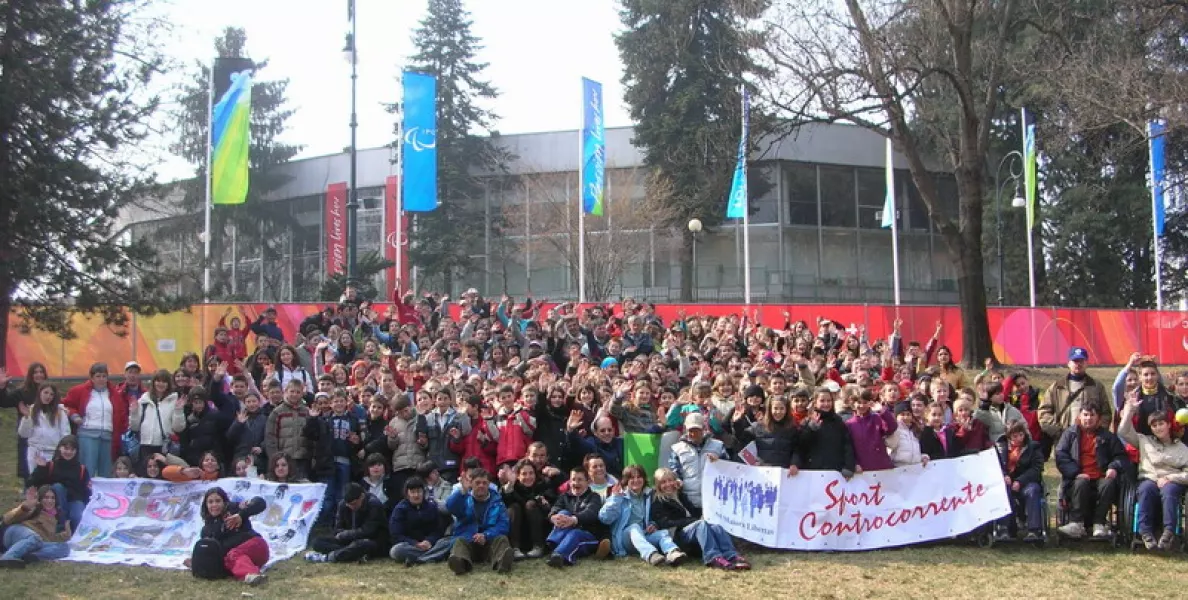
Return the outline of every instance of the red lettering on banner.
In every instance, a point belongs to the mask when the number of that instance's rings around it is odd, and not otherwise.
[[[806,513],[800,520],[798,531],[801,538],[807,541],[822,536],[860,535],[885,528],[895,528],[909,522],[956,511],[975,502],[986,494],[986,488],[981,484],[966,483],[961,489],[962,494],[947,496],[920,506],[893,510],[884,516],[864,517],[860,509],[846,516],[845,509],[852,506],[878,506],[884,498],[879,485],[870,486],[872,491],[855,494],[837,494],[834,490],[841,481],[835,480],[826,486],[825,490],[831,501],[822,513],[829,513],[836,509],[839,516],[843,516],[841,520],[820,522],[817,511]]]
[[[347,255],[347,184],[343,183],[334,183],[327,186],[325,213],[325,222],[326,272],[328,276],[344,273],[346,269]]]

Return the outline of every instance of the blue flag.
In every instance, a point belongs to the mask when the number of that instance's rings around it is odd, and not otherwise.
[[[893,146],[891,138],[889,136],[886,140],[885,156],[885,178],[886,186],[885,201],[881,221],[881,228],[894,228],[896,220],[895,185],[893,163]]]
[[[427,212],[438,208],[437,193],[436,115],[436,77],[412,72],[403,72],[402,77],[404,99],[403,103],[402,178],[402,198],[403,210],[411,212]]]
[[[587,214],[602,216],[604,209],[603,200],[605,185],[605,169],[606,157],[602,85],[598,82],[582,77],[583,93],[583,122],[580,141],[581,147],[581,194],[582,210]]]
[[[748,204],[747,169],[746,165],[749,130],[749,94],[745,87],[742,90],[742,131],[739,144],[736,164],[726,214],[726,219],[741,219],[747,214]]]
[[[1149,148],[1150,154],[1153,212],[1155,236],[1163,236],[1165,227],[1165,194],[1166,184],[1165,161],[1166,124],[1159,120],[1153,120],[1148,123],[1150,142]]]

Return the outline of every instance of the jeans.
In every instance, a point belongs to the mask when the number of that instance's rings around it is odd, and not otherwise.
[[[66,521],[70,522],[73,531],[77,531],[81,521],[86,506],[86,502],[76,501],[69,501],[67,490],[63,484],[58,483],[51,486],[55,494],[58,506],[64,508],[58,513],[59,525],[63,525]]]
[[[1037,533],[1044,529],[1043,520],[1043,504],[1045,500],[1042,487],[1038,482],[1033,482],[1023,486],[1019,492],[1011,490],[1008,494],[1013,514],[1003,520],[1009,523],[1021,513],[1026,516],[1027,530]]]
[[[319,522],[328,522],[333,519],[339,502],[343,497],[345,488],[350,482],[350,464],[335,461],[331,479],[327,482],[327,486],[321,512],[318,519]]]
[[[576,527],[563,529],[554,528],[547,538],[548,542],[554,546],[552,552],[563,557],[565,563],[571,565],[575,564],[577,559],[595,553],[599,544],[599,540],[595,535]]]
[[[508,537],[513,549],[524,550],[523,538],[526,529],[528,540],[528,550],[537,547],[544,547],[547,523],[547,511],[542,510],[536,501],[529,501],[523,504],[514,503],[507,506],[510,527]]]
[[[429,550],[421,550],[414,545],[406,542],[395,544],[390,550],[389,555],[393,560],[412,562],[422,564],[444,560],[450,552],[453,545],[453,538],[447,536],[436,541]]]
[[[46,542],[34,531],[20,524],[8,527],[4,533],[3,540],[7,550],[0,558],[5,559],[21,559],[30,554],[42,560],[54,560],[63,558],[69,555],[70,549],[69,544],[62,542]]]
[[[730,535],[719,525],[710,524],[703,520],[699,520],[686,526],[679,531],[679,538],[682,543],[691,544],[695,542],[701,550],[703,563],[708,564],[714,559],[719,557],[731,560],[738,555]]]
[[[651,533],[645,533],[644,527],[638,523],[627,527],[628,538],[631,544],[645,561],[658,550],[665,555],[678,548],[667,530],[659,529]]]
[[[1138,517],[1138,526],[1140,534],[1148,534],[1155,536],[1155,528],[1157,515],[1162,515],[1161,526],[1174,532],[1179,509],[1185,493],[1185,487],[1175,483],[1166,483],[1163,488],[1159,488],[1156,482],[1151,480],[1142,480],[1137,487]]]
[[[478,544],[468,539],[454,538],[449,554],[450,558],[457,557],[463,559],[468,566],[468,571],[477,562],[488,562],[493,566],[498,566],[505,553],[511,553],[512,551],[508,538],[502,535],[488,540],[483,544]]]
[[[111,452],[112,432],[90,429],[80,429],[78,434],[79,452],[79,459],[92,477],[110,477],[112,470],[112,459]]]
[[[1071,486],[1070,510],[1069,521],[1097,525],[1107,524],[1110,507],[1117,501],[1118,491],[1117,478],[1102,478],[1097,480],[1087,479],[1074,479]]]

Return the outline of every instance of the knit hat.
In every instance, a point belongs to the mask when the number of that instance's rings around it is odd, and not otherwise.
[[[764,391],[761,386],[755,385],[751,385],[746,387],[744,393],[744,398],[757,397],[763,400],[767,399]]]

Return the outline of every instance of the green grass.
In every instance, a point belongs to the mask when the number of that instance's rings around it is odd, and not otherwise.
[[[755,568],[750,573],[726,573],[691,564],[678,569],[649,567],[637,559],[604,562],[589,560],[561,572],[547,568],[542,561],[520,562],[508,577],[484,570],[456,578],[443,564],[408,569],[386,560],[360,565],[312,565],[298,559],[281,563],[271,570],[269,584],[253,589],[236,582],[200,582],[186,572],[137,567],[105,566],[74,563],[38,564],[21,571],[4,573],[3,584],[9,598],[177,598],[192,599],[245,597],[266,598],[387,598],[391,597],[458,598],[716,598],[728,596],[741,600],[775,597],[852,598],[888,597],[899,598],[1071,597],[1086,598],[1155,597],[1183,587],[1184,555],[1160,556],[1109,550],[1104,544],[1083,543],[1075,547],[1037,549],[1015,546],[980,549],[967,544],[947,543],[902,549],[856,553],[816,553],[776,552],[744,547]],[[13,410],[0,413],[0,479],[7,508],[19,498],[13,460]],[[1037,387],[1048,384],[1059,371],[1035,371],[1032,380]],[[1110,384],[1115,371],[1103,369],[1092,374]],[[1049,466],[1049,485],[1055,483],[1055,471]]]

